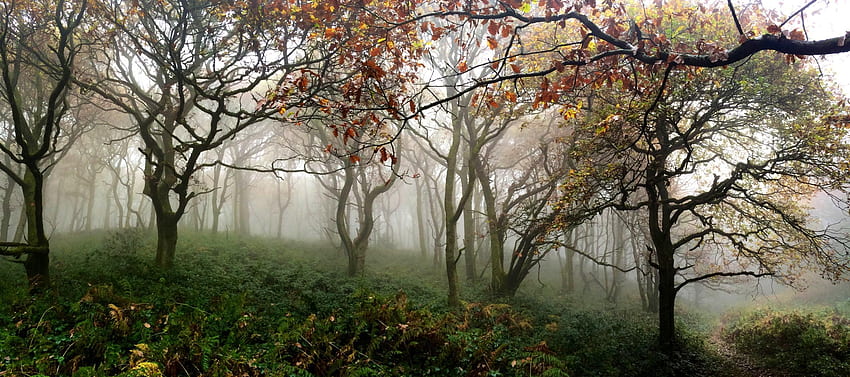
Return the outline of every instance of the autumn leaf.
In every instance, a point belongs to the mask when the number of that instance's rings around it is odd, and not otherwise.
[[[505,94],[505,98],[510,101],[512,102],[516,102],[517,101],[517,97],[516,93],[512,92],[506,92]]]
[[[792,40],[801,40],[799,41],[806,40],[804,32],[799,29],[794,29],[794,30],[790,32],[788,38]]]
[[[465,72],[469,69],[466,61],[462,61],[458,64],[457,69],[461,72]]]
[[[306,76],[300,76],[296,81],[296,86],[302,91],[306,91],[307,89],[308,84],[308,80]]]
[[[498,46],[498,42],[495,38],[489,37],[487,39],[488,47],[491,49],[495,50]]]
[[[780,34],[781,32],[781,31],[780,27],[774,24],[772,24],[768,26],[767,31],[771,34]]]
[[[359,156],[355,155],[350,155],[349,158],[350,162],[354,164],[358,163],[361,160]]]
[[[491,35],[495,36],[499,32],[500,24],[494,21],[491,21],[488,26],[488,31]]]
[[[519,65],[515,64],[510,64],[510,67],[514,73],[520,73],[521,69],[520,69]]]
[[[503,38],[507,38],[510,34],[512,30],[513,29],[509,26],[506,25],[502,27],[501,32],[501,37]]]

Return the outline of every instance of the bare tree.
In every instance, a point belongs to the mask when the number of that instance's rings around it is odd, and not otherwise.
[[[0,11],[0,71],[2,78],[0,97],[8,115],[3,121],[4,126],[13,129],[14,143],[0,143],[0,150],[9,158],[0,162],[0,169],[22,189],[27,227],[27,241],[25,245],[4,243],[1,254],[27,257],[24,264],[31,287],[37,290],[49,284],[49,246],[44,217],[44,186],[47,173],[78,135],[82,126],[69,110],[75,105],[71,95],[73,77],[79,48],[77,34],[87,9],[88,3],[84,0],[44,3],[4,2]],[[23,166],[23,173],[15,168],[15,164]]]

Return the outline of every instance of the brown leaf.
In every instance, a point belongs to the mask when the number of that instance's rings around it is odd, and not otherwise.
[[[772,34],[780,34],[781,32],[781,31],[780,27],[774,24],[772,24],[768,26],[767,31]]]
[[[501,27],[501,37],[506,38],[509,36],[512,30],[513,29],[509,26],[505,25]]]
[[[495,21],[491,21],[488,26],[488,31],[490,34],[494,36],[499,33],[500,25]]]
[[[794,30],[790,32],[788,38],[792,40],[801,40],[799,41],[806,40],[804,32],[799,29],[794,29]]]

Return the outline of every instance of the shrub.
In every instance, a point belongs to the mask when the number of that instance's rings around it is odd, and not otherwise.
[[[751,355],[767,367],[788,372],[793,376],[814,376],[837,377],[850,375],[850,320],[833,310],[811,311],[794,310],[784,311],[776,311],[768,309],[760,309],[752,311],[741,316],[729,326],[724,335],[741,352]]]

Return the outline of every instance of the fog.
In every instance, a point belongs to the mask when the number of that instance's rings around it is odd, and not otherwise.
[[[44,66],[30,66],[19,86],[7,86],[6,98],[33,98],[24,117],[13,100],[0,108],[4,157],[3,214],[0,230],[5,241],[45,246],[54,235],[142,227],[157,237],[155,263],[166,270],[181,256],[174,250],[182,232],[217,233],[332,245],[346,258],[350,276],[370,271],[372,250],[397,254],[445,273],[449,303],[459,303],[459,279],[485,283],[496,296],[514,296],[518,290],[550,290],[611,304],[628,303],[672,313],[676,301],[719,311],[746,300],[783,300],[794,295],[782,287],[822,286],[818,276],[840,280],[848,268],[846,153],[848,140],[843,110],[832,107],[839,99],[813,67],[758,55],[731,70],[640,72],[621,64],[595,69],[588,60],[573,64],[576,72],[555,79],[542,69],[527,81],[503,79],[501,71],[520,73],[563,52],[541,48],[529,54],[497,40],[512,35],[560,47],[589,44],[569,31],[553,33],[498,24],[468,25],[454,31],[478,44],[443,38],[441,22],[341,38],[347,28],[331,26],[306,35],[324,42],[274,37],[300,34],[302,26],[283,22],[270,36],[244,35],[251,43],[232,43],[232,25],[200,10],[191,26],[173,18],[170,7],[132,15],[144,19],[119,32],[109,31],[109,44],[93,39],[83,47],[59,46],[75,54],[74,81],[62,80],[46,107],[62,109],[55,117],[42,122]],[[414,36],[424,39],[403,49],[399,41]],[[184,44],[165,43],[182,32]]]

